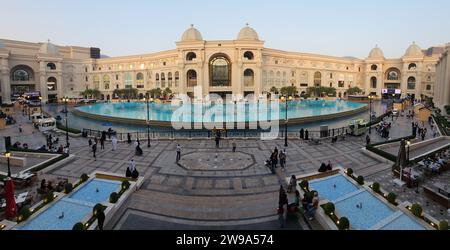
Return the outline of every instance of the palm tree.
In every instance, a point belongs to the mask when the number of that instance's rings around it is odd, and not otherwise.
[[[162,95],[162,91],[159,87],[155,89],[152,89],[146,92],[153,98],[158,98]]]
[[[290,86],[286,87],[282,87],[280,91],[281,95],[286,96],[293,96],[293,97],[297,95],[298,94],[298,90],[297,90],[296,86]]]
[[[270,90],[271,93],[278,94],[279,91],[278,90],[275,86],[272,86]]]
[[[165,100],[166,99],[172,94],[172,93],[171,89],[168,87],[166,88],[165,88],[163,92],[162,93],[162,94]]]

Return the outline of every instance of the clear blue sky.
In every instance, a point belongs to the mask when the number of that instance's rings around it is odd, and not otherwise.
[[[292,51],[316,53],[328,55],[366,57],[371,49],[377,44],[382,48],[387,57],[400,57],[413,40],[423,48],[450,42],[450,0],[329,0],[224,0],[220,1],[194,0],[166,0],[162,1],[136,0],[2,0],[0,11],[0,38],[37,42],[49,39],[56,44],[100,47],[104,55],[115,56],[148,53],[175,48],[175,43],[192,22],[199,29],[205,40],[224,39],[235,39],[239,31],[247,22],[258,32],[266,47]]]

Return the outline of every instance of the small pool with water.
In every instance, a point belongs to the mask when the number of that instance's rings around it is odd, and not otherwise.
[[[88,216],[92,214],[93,207],[98,203],[108,202],[110,194],[113,192],[119,192],[121,187],[121,182],[115,181],[96,179],[92,179],[86,183],[74,193],[69,196],[57,201],[44,211],[37,215],[37,216],[16,228],[19,230],[71,230],[76,223],[84,221]]]
[[[326,199],[332,202],[339,198],[358,190],[358,187],[353,184],[342,175],[336,175],[329,177],[325,178],[316,180],[310,182],[310,189],[318,191],[319,195],[321,199]]]

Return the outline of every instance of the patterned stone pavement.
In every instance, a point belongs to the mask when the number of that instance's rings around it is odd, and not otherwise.
[[[233,154],[231,148],[231,141],[223,140],[218,150],[213,140],[188,140],[172,141],[152,140],[152,145],[149,149],[144,141],[142,144],[143,156],[134,156],[134,145],[120,142],[117,150],[113,152],[111,143],[107,141],[105,150],[98,148],[96,161],[93,157],[86,138],[71,138],[71,153],[75,155],[72,161],[50,171],[49,176],[68,178],[73,181],[83,173],[90,173],[97,170],[124,174],[130,160],[135,159],[137,169],[145,179],[143,186],[129,198],[106,228],[113,229],[173,229],[177,228],[196,229],[279,229],[282,219],[276,213],[279,185],[286,185],[285,180],[287,176],[304,174],[316,171],[322,162],[330,161],[336,167],[353,168],[356,174],[365,176],[367,180],[376,180],[382,183],[391,183],[392,179],[390,172],[391,165],[367,155],[361,150],[365,143],[364,137],[347,137],[344,141],[340,140],[333,144],[329,141],[323,141],[321,145],[310,145],[304,141],[291,139],[287,148],[287,164],[285,172],[277,169],[275,176],[264,164],[273,148],[284,149],[284,140],[265,141],[259,140],[236,140],[238,152]],[[410,121],[399,120],[390,135],[394,138],[410,134]],[[286,220],[285,228],[294,229],[320,228],[313,222],[309,226],[304,220]],[[400,200],[409,200],[414,203],[414,194],[408,195],[411,190],[401,192],[397,191]],[[177,164],[175,160],[177,143],[182,146],[182,160]],[[431,214],[437,218],[449,218],[439,217],[441,208],[437,207]],[[380,141],[379,136],[372,132],[372,141]],[[383,184],[384,188],[388,190],[392,186]],[[430,200],[429,207],[433,207],[434,203]]]

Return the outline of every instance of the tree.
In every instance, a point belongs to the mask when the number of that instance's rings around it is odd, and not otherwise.
[[[101,96],[101,92],[97,89],[86,89],[86,90],[80,93],[80,94],[86,98],[97,98]]]
[[[137,98],[138,94],[138,89],[132,88],[127,88],[123,89],[116,89],[113,91],[113,95],[115,95],[119,97],[121,99],[133,99]]]
[[[348,96],[349,95],[353,95],[358,94],[363,92],[363,90],[362,90],[358,87],[351,87],[353,88],[349,88],[347,91]]]
[[[287,87],[282,87],[280,91],[281,95],[286,96],[293,96],[293,97],[297,95],[298,93],[297,87],[295,86],[289,86]]]
[[[309,95],[313,95],[317,97],[322,97],[323,95],[324,94],[328,96],[335,96],[336,94],[336,89],[332,87],[326,87],[321,86],[317,87],[309,87],[307,88],[307,92]]]
[[[166,99],[172,94],[172,93],[171,89],[168,87],[166,88],[165,88],[163,92],[162,93],[162,94],[165,100]]]
[[[161,97],[162,93],[162,91],[159,87],[155,89],[152,89],[146,92],[153,98],[157,98]]]
[[[279,91],[278,90],[275,86],[272,86],[270,90],[271,93],[278,94]]]

